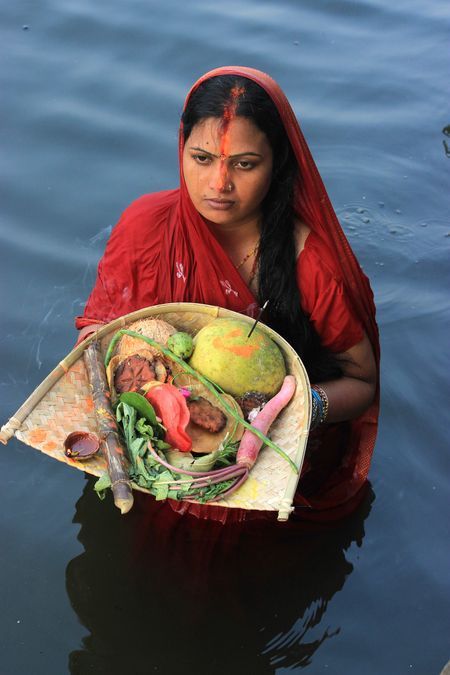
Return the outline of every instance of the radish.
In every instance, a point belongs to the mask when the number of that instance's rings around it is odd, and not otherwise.
[[[252,426],[266,435],[270,427],[280,413],[287,405],[294,394],[296,386],[296,381],[295,377],[291,375],[287,375],[284,379],[281,389],[276,395],[267,402],[252,422]],[[243,465],[249,469],[251,469],[255,463],[263,443],[263,441],[247,428],[242,437],[237,454],[236,459],[237,465]]]

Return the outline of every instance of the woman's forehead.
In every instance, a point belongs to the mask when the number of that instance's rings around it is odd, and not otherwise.
[[[201,120],[194,126],[190,135],[186,143],[188,147],[196,146],[215,154],[223,147],[223,135],[227,133],[227,147],[230,155],[239,154],[247,152],[263,152],[269,145],[265,135],[254,123],[251,119],[243,117],[237,116],[230,121],[225,130],[224,129],[222,118],[209,117]]]

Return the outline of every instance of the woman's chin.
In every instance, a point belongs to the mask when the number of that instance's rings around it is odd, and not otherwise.
[[[237,224],[239,220],[236,215],[230,212],[230,210],[219,210],[204,208],[202,208],[199,212],[201,216],[211,224],[221,227],[232,227]]]

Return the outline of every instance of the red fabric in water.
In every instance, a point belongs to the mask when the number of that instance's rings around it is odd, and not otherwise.
[[[97,281],[87,303],[84,315],[75,321],[78,328],[110,320],[137,309],[159,303],[190,301],[218,305],[252,316],[258,311],[257,301],[206,223],[194,207],[188,195],[182,171],[183,136],[179,129],[180,189],[143,196],[130,206],[114,229],[99,267]],[[280,87],[267,75],[254,69],[229,66],[210,71],[196,82],[186,98],[206,79],[219,75],[239,75],[253,80],[267,92],[277,107],[298,162],[300,178],[296,187],[295,208],[298,216],[312,231],[299,258],[298,279],[303,310],[307,312],[326,346],[337,352],[350,348],[362,338],[362,328],[367,333],[379,364],[379,345],[373,296],[369,283],[354,255],[336,216],[318,171],[291,107]],[[375,400],[365,413],[350,423],[345,454],[340,466],[313,495],[308,497],[312,510],[301,508],[301,516],[314,519],[333,519],[349,512],[363,495],[376,437],[379,407],[378,386]],[[262,514],[174,502],[175,509],[202,517],[213,517],[220,520],[241,519]]]

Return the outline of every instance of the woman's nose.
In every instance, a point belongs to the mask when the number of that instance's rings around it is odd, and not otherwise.
[[[225,162],[221,160],[212,172],[211,178],[210,187],[218,192],[230,192],[233,188],[233,184],[230,177],[228,169]]]

